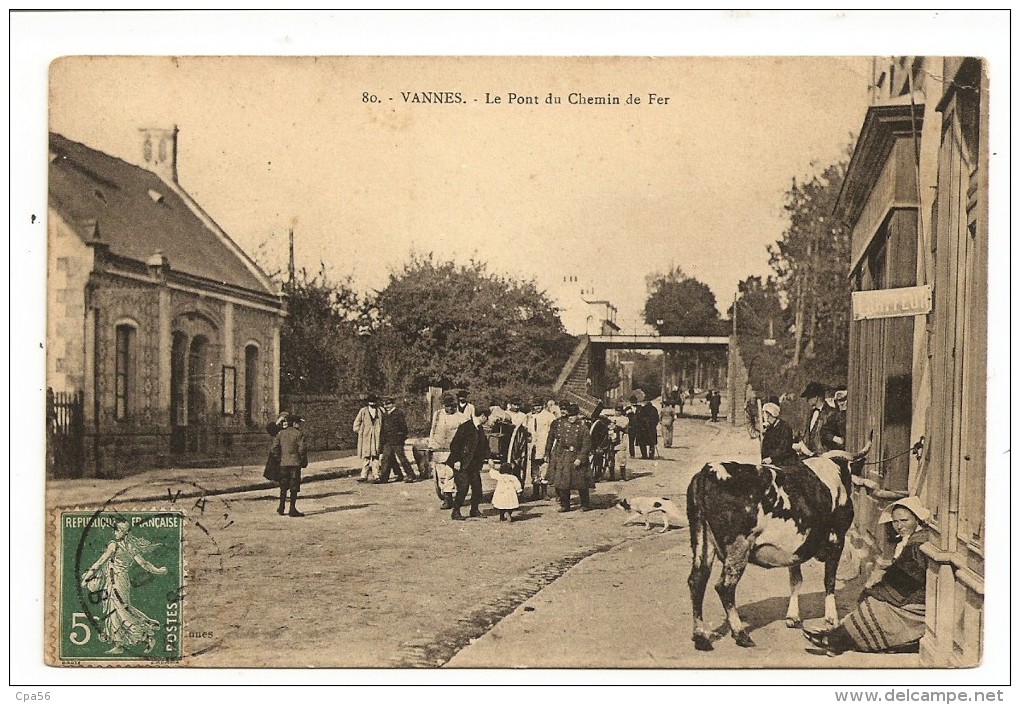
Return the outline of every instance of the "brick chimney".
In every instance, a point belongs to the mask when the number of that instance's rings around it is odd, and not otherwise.
[[[142,138],[142,166],[157,174],[166,181],[177,183],[177,141],[178,129],[175,124],[172,128],[139,128]]]

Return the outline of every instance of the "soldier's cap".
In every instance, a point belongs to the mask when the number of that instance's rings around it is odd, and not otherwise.
[[[384,405],[388,405],[396,403],[395,402],[395,398],[391,396],[387,396],[382,398],[382,402]]]
[[[520,398],[518,397],[514,397],[510,399],[508,403],[511,404],[515,405],[520,406],[522,402]]]
[[[800,396],[802,398],[812,398],[817,397],[821,398],[825,396],[825,387],[817,382],[813,381],[808,383]]]
[[[578,405],[574,403],[569,403],[566,408],[567,415],[572,416],[579,415],[580,409]]]
[[[468,397],[468,392],[465,390],[459,390],[456,395],[459,400],[466,400]]]
[[[769,402],[763,405],[762,408],[763,413],[767,413],[774,418],[779,418],[781,411],[781,407],[774,403]]]
[[[845,401],[848,397],[848,393],[846,389],[838,389],[834,394],[834,401]]]
[[[475,417],[487,416],[485,417],[491,416],[491,408],[489,404],[485,403],[479,402],[475,404],[474,413]]]
[[[373,394],[369,394],[366,398],[366,403],[370,404],[374,404],[378,402],[378,398],[377,396]]]

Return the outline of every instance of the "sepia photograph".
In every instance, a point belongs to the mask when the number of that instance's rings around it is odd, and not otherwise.
[[[12,239],[32,244],[21,275],[12,250],[12,317],[19,278],[42,277],[32,329],[30,429],[39,451],[12,471],[12,525],[42,537],[28,682],[76,685],[109,673],[129,684],[217,683],[234,668],[305,683],[565,683],[874,685],[877,699],[937,700],[936,682],[964,689],[967,700],[997,699],[978,686],[1009,682],[989,667],[1008,653],[1009,498],[1008,414],[990,411],[1009,385],[1008,340],[988,327],[1009,315],[1007,182],[996,154],[1007,154],[1009,64],[974,40],[1009,12],[777,12],[715,13],[77,13],[21,16],[25,24],[83,22],[106,28],[111,39],[59,47],[26,79],[45,103],[21,150],[40,178],[22,213],[12,200]],[[800,43],[696,46],[655,49],[516,50],[395,48],[392,36],[366,51],[356,38],[371,18],[406,34],[418,23],[479,21],[477,39],[493,32],[607,23],[621,33],[653,24],[740,36],[801,21],[815,28]],[[158,33],[161,24],[201,28],[191,50],[168,41],[112,43],[130,28]],[[854,41],[885,20],[937,37],[921,43]],[[15,516],[15,487],[37,492],[38,516]],[[216,27],[277,39],[258,48],[217,36]],[[351,43],[329,47],[330,26]]]

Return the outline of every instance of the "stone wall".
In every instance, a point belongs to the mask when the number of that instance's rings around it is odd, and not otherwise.
[[[361,396],[313,395],[281,395],[281,409],[301,415],[305,420],[301,427],[307,438],[309,450],[355,449],[357,444],[357,437],[353,430],[354,419],[364,404]],[[398,406],[405,412],[411,437],[428,435],[430,428],[427,403],[423,397],[409,397],[398,400]]]

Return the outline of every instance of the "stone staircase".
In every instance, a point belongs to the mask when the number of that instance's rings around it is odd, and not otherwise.
[[[564,398],[578,405],[583,413],[590,415],[594,412],[600,400],[589,393],[589,345],[590,341],[588,336],[582,336],[553,386],[553,390]]]

